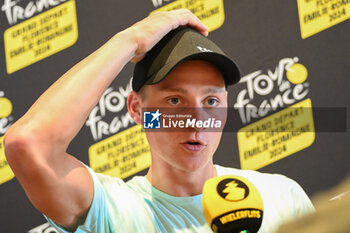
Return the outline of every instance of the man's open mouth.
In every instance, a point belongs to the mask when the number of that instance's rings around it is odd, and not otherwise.
[[[192,145],[202,145],[198,142],[188,141],[185,143]]]
[[[188,141],[187,141],[183,143],[182,144],[185,149],[192,152],[196,152],[200,151],[206,147],[203,142],[199,141],[190,140]]]

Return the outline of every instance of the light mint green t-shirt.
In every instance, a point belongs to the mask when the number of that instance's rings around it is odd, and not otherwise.
[[[198,195],[190,197],[177,197],[171,196],[153,187],[145,177],[137,176],[127,182],[117,178],[95,173],[89,168],[94,184],[94,195],[93,200],[85,221],[75,232],[80,233],[135,233],[169,232],[180,233],[192,233],[196,232],[201,233],[212,232],[205,219],[203,212],[201,199],[203,195]],[[264,209],[263,221],[259,233],[270,233],[276,230],[282,223],[287,222],[314,211],[313,205],[301,187],[294,181],[282,175],[270,174],[266,174],[255,171],[243,170],[222,167],[215,164],[218,175],[238,175],[243,176],[250,180],[258,189],[263,199]],[[60,232],[68,232],[49,219],[47,220]]]

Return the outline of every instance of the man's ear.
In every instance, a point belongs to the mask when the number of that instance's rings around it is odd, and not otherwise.
[[[127,102],[128,110],[129,113],[131,117],[137,124],[141,124],[142,118],[141,99],[140,95],[134,91],[131,91],[128,96]]]

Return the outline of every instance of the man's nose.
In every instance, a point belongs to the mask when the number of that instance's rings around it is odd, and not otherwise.
[[[188,111],[191,116],[190,120],[192,123],[189,128],[190,130],[199,131],[203,131],[207,130],[207,127],[203,122],[207,121],[210,117],[203,107],[198,106],[198,107],[189,108]]]
[[[201,99],[197,98],[192,98],[191,102],[190,100],[187,107],[194,109],[198,108],[202,108],[204,107],[202,102]]]

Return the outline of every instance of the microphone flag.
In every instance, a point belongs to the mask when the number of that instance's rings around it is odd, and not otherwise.
[[[205,217],[212,230],[217,233],[230,233],[247,232],[252,233],[258,231],[261,225],[263,216],[263,203],[262,198],[256,187],[247,179],[241,176],[233,175],[228,175],[211,178],[204,184],[203,191],[202,204]]]

